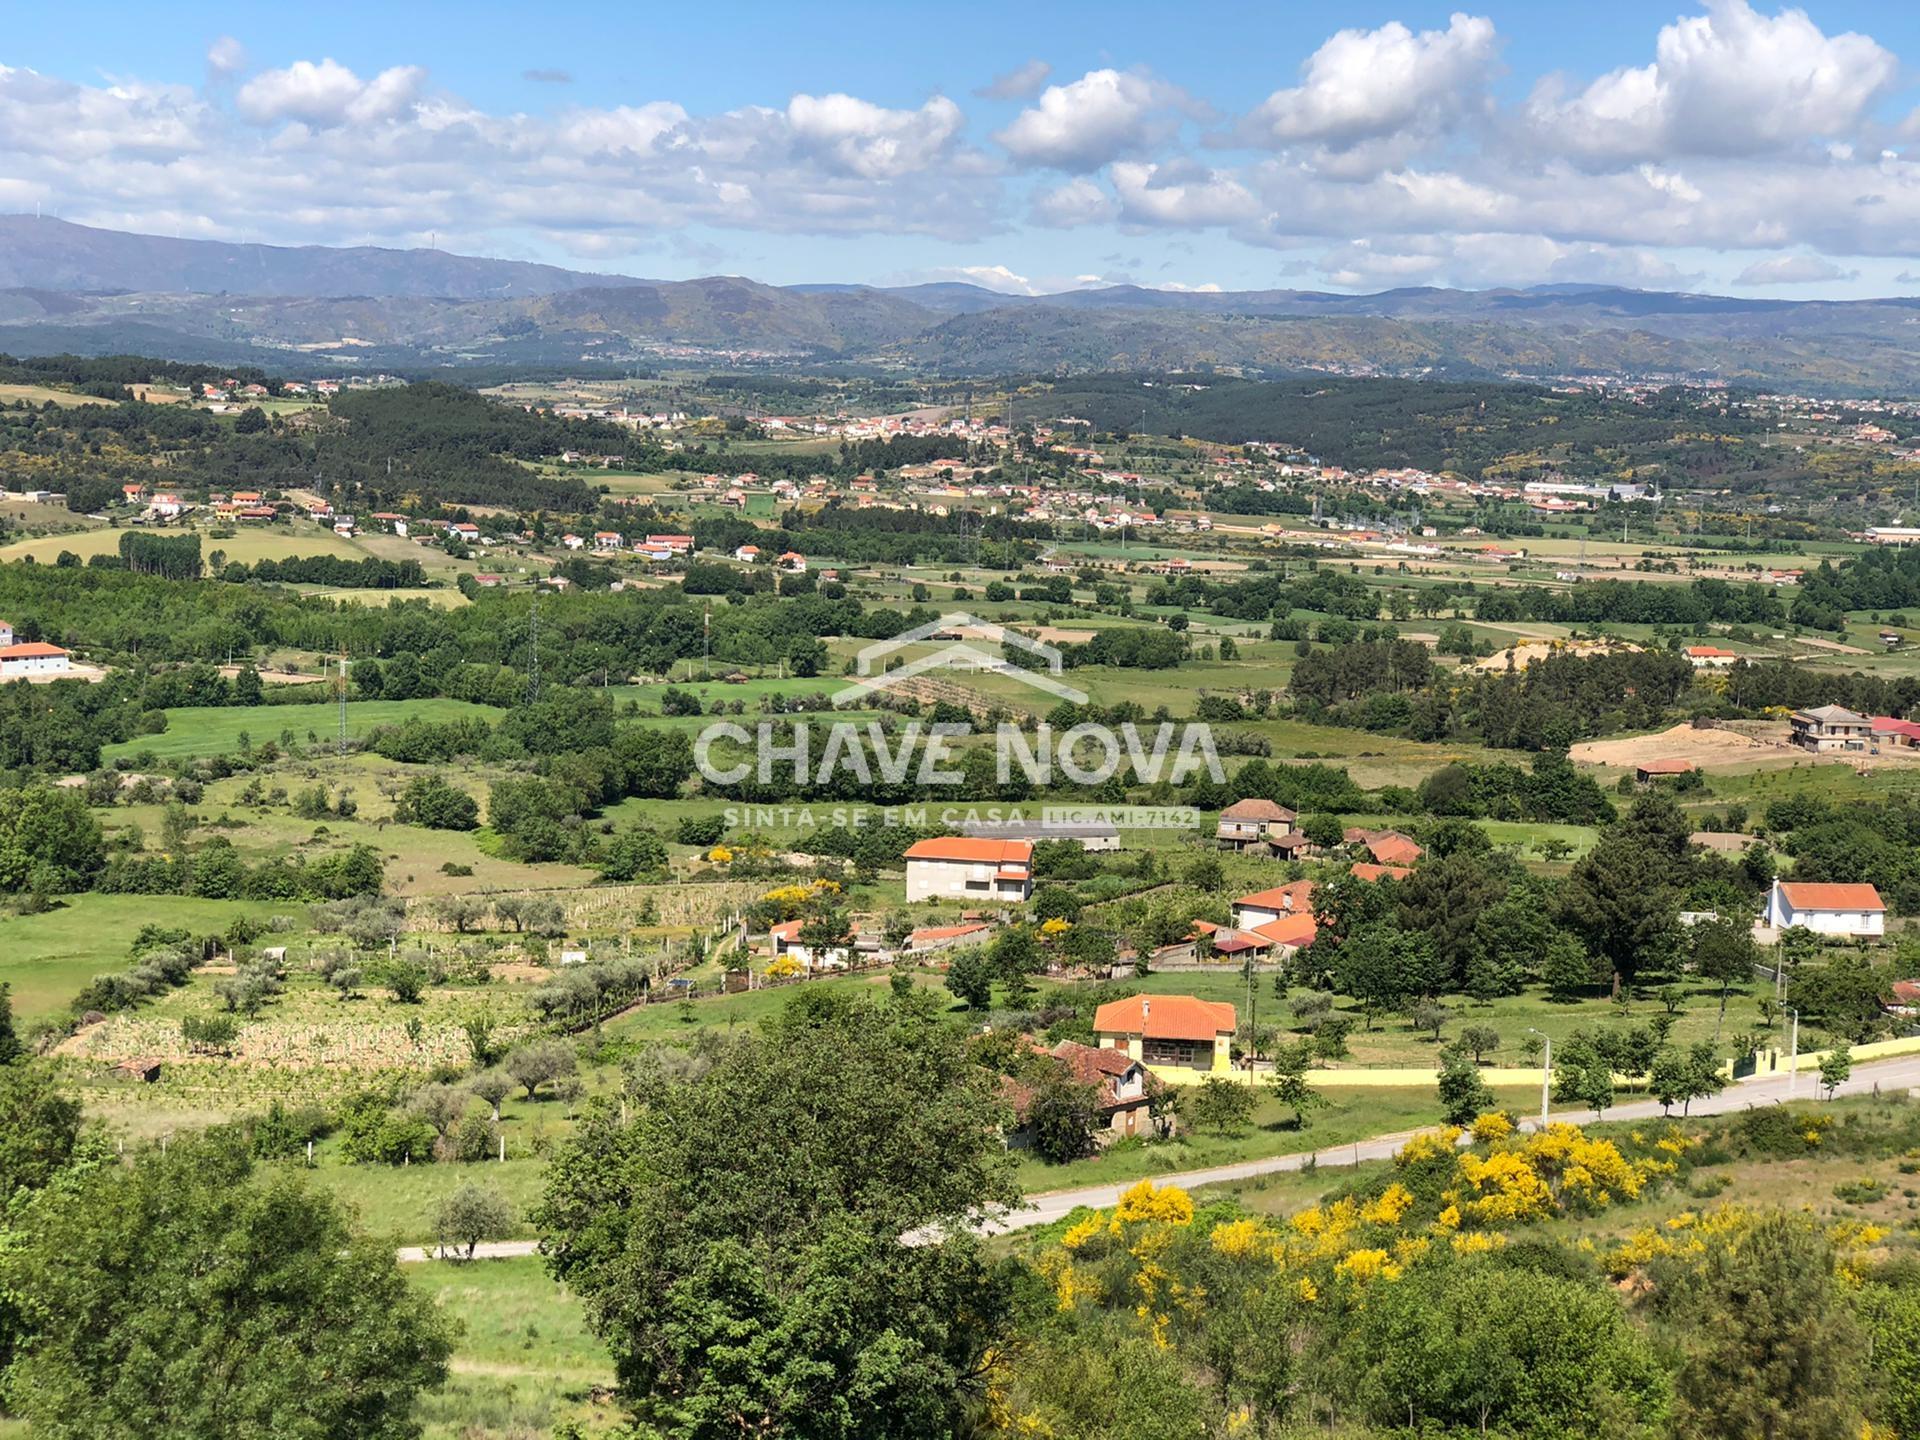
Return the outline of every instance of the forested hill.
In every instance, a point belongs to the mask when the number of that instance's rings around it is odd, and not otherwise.
[[[272,296],[427,296],[469,300],[547,294],[574,288],[631,283],[625,277],[587,274],[544,264],[463,256],[432,249],[400,250],[376,247],[272,246],[124,233],[35,216],[0,214],[0,286],[59,292],[133,291],[155,293]]]
[[[1591,286],[1479,291],[1414,288],[1363,295],[1281,290],[1193,294],[1117,286],[1037,297],[1006,295],[974,286],[769,285],[736,275],[659,282],[421,250],[286,248],[139,236],[17,216],[0,218],[0,345],[19,353],[145,351],[182,359],[250,362],[277,351],[285,368],[319,371],[354,365],[644,363],[691,349],[748,354],[788,366],[875,364],[953,375],[1219,367],[1269,375],[1308,371],[1427,378],[1541,379],[1571,374],[1660,375],[1779,385],[1837,394],[1920,391],[1920,353],[1910,344],[1916,301],[1907,296],[1842,302],[1752,299]]]
[[[1538,448],[1556,450],[1576,469],[1579,456],[1601,450],[1643,454],[1700,432],[1706,415],[1718,434],[1737,435],[1764,432],[1766,422],[1709,404],[1677,388],[1629,405],[1595,394],[1568,395],[1526,385],[1316,377],[1257,382],[1207,374],[1173,374],[1148,379],[1140,374],[1094,376],[1053,382],[1047,401],[1056,413],[1086,420],[1096,429],[1192,437],[1227,443],[1255,441],[1286,443],[1325,462],[1354,468],[1413,467],[1478,475],[1491,463]]]

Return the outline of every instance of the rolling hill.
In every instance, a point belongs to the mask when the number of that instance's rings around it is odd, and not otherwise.
[[[1837,302],[1739,298],[1582,284],[1474,291],[1408,287],[1364,296],[1289,289],[1199,293],[1120,286],[1020,297],[954,281],[897,287],[833,284],[774,286],[733,275],[660,282],[427,250],[264,246],[134,235],[21,216],[0,216],[0,348],[17,353],[134,351],[225,363],[248,361],[291,373],[469,364],[762,364],[796,368],[854,363],[937,374],[1058,373],[1209,367],[1257,375],[1317,371],[1420,377],[1537,379],[1564,375],[1659,376],[1800,388],[1825,393],[1920,392],[1920,298]]]

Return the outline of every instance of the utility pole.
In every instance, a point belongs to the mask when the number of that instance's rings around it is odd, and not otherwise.
[[[711,676],[710,667],[710,639],[711,601],[708,600],[703,616],[703,677],[710,681]]]
[[[339,660],[338,729],[338,753],[344,755],[347,749],[348,735],[348,721],[347,717],[349,678],[349,661],[346,649],[343,645]]]
[[[540,688],[540,666],[538,642],[538,609],[539,589],[536,587],[533,593],[530,618],[530,699],[537,704]]]
[[[1538,1035],[1543,1039],[1544,1045],[1543,1053],[1540,1113],[1540,1123],[1543,1130],[1548,1125],[1551,1069],[1551,1037],[1545,1033],[1532,1027],[1528,1027],[1529,1033]]]
[[[1254,1062],[1260,1053],[1260,997],[1254,993],[1254,952],[1246,951],[1246,1074],[1254,1074]]]

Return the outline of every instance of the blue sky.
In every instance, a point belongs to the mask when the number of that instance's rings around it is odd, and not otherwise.
[[[0,208],[158,233],[295,243],[425,244],[659,277],[735,272],[777,282],[960,279],[1031,292],[1094,284],[1345,289],[1595,281],[1805,298],[1920,291],[1920,7],[1890,4],[1530,5],[1011,5],[466,5],[339,0],[326,6],[174,11],[162,26],[144,6],[20,7],[0,36]]]

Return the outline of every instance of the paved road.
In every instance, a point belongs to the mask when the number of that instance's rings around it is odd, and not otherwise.
[[[1259,1158],[1200,1170],[1153,1177],[1157,1183],[1194,1187],[1248,1179],[1267,1174],[1300,1170],[1310,1161],[1317,1167],[1341,1166],[1391,1158],[1416,1131],[1406,1131],[1318,1151]],[[1103,1209],[1116,1204],[1122,1192],[1137,1180],[1032,1195],[1024,1208],[983,1222],[982,1233],[999,1233],[1051,1223],[1080,1206]],[[1790,1098],[1811,1099],[1818,1095],[1817,1076],[1800,1074],[1791,1097],[1789,1078],[1784,1074],[1753,1078],[1731,1085],[1717,1097],[1696,1102],[1692,1108],[1703,1116],[1779,1103]],[[1920,1057],[1905,1057],[1856,1066],[1851,1079],[1836,1092],[1842,1095],[1869,1094],[1920,1086]],[[1612,1122],[1660,1117],[1664,1111],[1655,1100],[1639,1100],[1612,1106],[1603,1117]],[[1602,1118],[1591,1111],[1564,1110],[1552,1112],[1552,1119],[1586,1125]]]
[[[1188,1189],[1301,1169],[1311,1161],[1317,1167],[1345,1166],[1391,1158],[1416,1131],[1405,1131],[1326,1149],[1259,1158],[1203,1169],[1154,1176],[1157,1184],[1176,1184]],[[1032,1195],[1023,1208],[984,1219],[978,1227],[983,1234],[997,1234],[1051,1223],[1079,1207],[1108,1208],[1117,1203],[1122,1191],[1138,1181],[1131,1180]],[[1692,1109],[1705,1116],[1780,1103],[1791,1098],[1812,1099],[1818,1096],[1817,1076],[1805,1072],[1792,1081],[1784,1074],[1752,1078],[1730,1086],[1718,1096],[1696,1102]],[[1850,1080],[1838,1089],[1841,1096],[1903,1091],[1920,1085],[1920,1055],[1857,1065]],[[1664,1112],[1655,1100],[1638,1100],[1611,1107],[1603,1117],[1611,1122],[1658,1118]],[[535,1241],[482,1243],[474,1258],[501,1258],[535,1253]],[[1590,1111],[1555,1110],[1551,1118],[1586,1125],[1602,1118]],[[406,1247],[397,1252],[400,1263],[434,1259],[433,1247]]]

